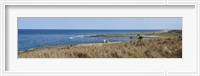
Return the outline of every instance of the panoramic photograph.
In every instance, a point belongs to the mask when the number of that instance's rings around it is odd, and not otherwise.
[[[18,35],[18,58],[182,58],[182,18],[178,17],[17,17]]]

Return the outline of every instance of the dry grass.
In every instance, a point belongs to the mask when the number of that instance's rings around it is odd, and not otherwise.
[[[73,45],[71,46],[67,45],[59,46],[55,46],[39,48],[35,49],[20,53],[18,53],[18,57],[21,58],[182,58],[182,41],[180,38],[176,37],[174,39],[174,37],[172,38],[155,38],[147,40],[139,41],[122,42],[116,43],[101,43],[90,45]]]

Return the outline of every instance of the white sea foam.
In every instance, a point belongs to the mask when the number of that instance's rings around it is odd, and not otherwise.
[[[69,39],[73,39],[75,37],[69,37]]]
[[[81,38],[87,37],[87,35],[78,35],[74,36],[68,38],[70,39]]]

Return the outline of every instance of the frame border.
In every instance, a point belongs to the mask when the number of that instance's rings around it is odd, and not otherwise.
[[[199,60],[200,58],[199,53],[200,55],[199,48],[199,22],[200,12],[199,14],[200,6],[200,0],[123,0],[125,1],[117,0],[56,0],[34,0],[36,1],[30,0],[16,0],[18,1],[12,0],[0,0],[0,11],[1,9],[0,16],[0,39],[0,51],[1,49],[0,54],[0,76],[19,76],[23,75],[40,76],[46,75],[50,76],[53,75],[58,76],[65,75],[72,76],[70,75],[77,76],[86,76],[90,75],[107,76],[130,76],[130,75],[133,76],[198,76],[200,75],[199,72],[200,72],[199,67],[200,67]],[[7,5],[193,5],[195,6],[196,16],[196,23],[197,29],[196,27],[197,35],[197,42],[196,47],[197,45],[196,58],[196,71],[192,72],[172,72],[165,70],[167,71],[149,72],[14,72],[6,71],[5,56],[5,46],[6,32],[5,28],[6,24],[6,19],[5,15],[6,9],[5,9]]]

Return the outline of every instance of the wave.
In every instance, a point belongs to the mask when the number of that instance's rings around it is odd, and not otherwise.
[[[69,39],[82,38],[93,36],[96,36],[96,34],[93,34],[89,35],[78,35],[69,37]]]

